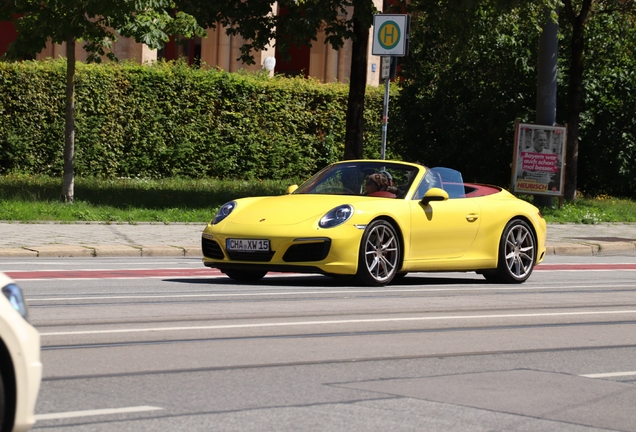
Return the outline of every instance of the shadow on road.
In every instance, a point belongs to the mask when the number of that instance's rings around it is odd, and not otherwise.
[[[336,278],[320,275],[296,275],[290,276],[270,275],[257,282],[238,282],[226,277],[204,278],[176,278],[164,279],[165,282],[170,282],[188,284],[198,284],[221,285],[240,287],[244,286],[265,287],[363,287],[371,289],[375,288],[358,284],[352,279],[346,279]],[[391,283],[388,287],[400,287],[442,285],[484,285],[489,283],[484,278],[478,275],[469,273],[464,276],[457,276],[457,273],[440,276],[439,273],[427,275],[421,274],[409,275]]]

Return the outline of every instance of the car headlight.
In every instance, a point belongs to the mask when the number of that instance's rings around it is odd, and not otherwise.
[[[331,210],[322,217],[319,222],[319,226],[322,228],[330,228],[335,227],[342,224],[351,218],[354,212],[354,208],[349,204],[339,206]]]
[[[13,308],[26,320],[28,315],[28,310],[21,288],[15,284],[11,283],[2,288],[2,292],[9,301]]]
[[[231,201],[221,206],[221,207],[217,212],[215,216],[212,221],[212,225],[218,224],[219,223],[223,220],[235,209],[237,205],[235,201]]]

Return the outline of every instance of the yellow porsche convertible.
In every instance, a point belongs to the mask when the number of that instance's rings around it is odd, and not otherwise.
[[[385,285],[409,272],[444,271],[476,271],[492,282],[521,283],[528,279],[535,267],[545,256],[546,223],[537,208],[499,187],[463,182],[460,172],[446,168],[428,168],[418,164],[380,160],[358,160],[335,163],[323,169],[300,186],[289,186],[286,195],[237,199],[222,205],[202,233],[203,262],[206,266],[219,269],[235,281],[257,281],[270,272],[320,273],[332,276],[352,276],[365,285]]]

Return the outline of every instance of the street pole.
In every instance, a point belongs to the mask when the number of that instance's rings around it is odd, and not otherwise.
[[[386,157],[386,147],[388,128],[388,114],[390,91],[390,82],[391,78],[395,77],[396,64],[397,58],[393,56],[382,56],[381,74],[380,79],[385,78],[385,88],[382,121],[382,132],[381,155],[383,161]]]
[[[382,122],[382,135],[381,158],[384,161],[386,157],[386,146],[388,127],[388,117],[389,97],[390,83],[390,79],[388,76],[385,80],[385,87],[384,100]]]
[[[547,8],[546,13],[545,24],[539,40],[538,61],[537,95],[536,114],[535,121],[537,125],[541,125],[554,126],[556,122],[557,76],[558,44],[558,23],[554,22],[552,18],[552,11]],[[549,196],[535,195],[534,198],[535,204],[541,207],[553,207],[553,198]],[[557,5],[556,13],[558,14],[559,10]]]

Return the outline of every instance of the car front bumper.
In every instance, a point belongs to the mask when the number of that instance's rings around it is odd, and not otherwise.
[[[308,233],[306,229],[286,229],[284,234],[269,235],[245,226],[234,232],[219,232],[213,225],[208,225],[202,235],[203,262],[206,266],[222,270],[229,269],[249,269],[282,272],[315,273],[346,275],[354,275],[357,271],[359,246],[365,228],[349,224],[329,229],[319,229]],[[230,239],[267,239],[270,243],[270,250],[265,252],[244,252],[228,251],[226,241]]]

